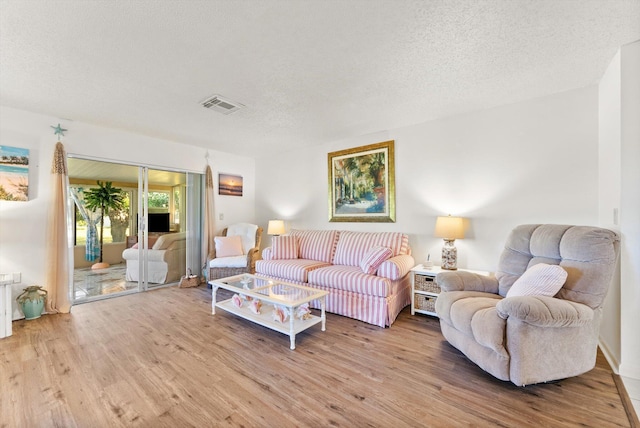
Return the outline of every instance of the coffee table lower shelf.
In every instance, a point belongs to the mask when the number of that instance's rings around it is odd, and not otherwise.
[[[272,310],[273,306],[269,304],[264,304],[261,314],[255,314],[247,307],[237,307],[233,304],[232,299],[216,302],[215,306],[237,316],[262,326],[290,336],[290,349],[295,350],[295,335],[319,323],[322,323],[322,331],[325,331],[325,323],[323,317],[312,315],[306,319],[296,319],[290,316],[288,320],[283,323],[273,320],[272,315]]]

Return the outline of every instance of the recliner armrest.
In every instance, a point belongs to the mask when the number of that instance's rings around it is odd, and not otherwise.
[[[442,272],[437,275],[436,279],[437,285],[444,291],[475,291],[498,294],[498,282],[496,278],[471,272],[463,271],[452,271],[448,272]]]
[[[496,305],[497,312],[501,318],[506,319],[513,317],[532,325],[542,327],[577,327],[582,326],[592,321],[594,316],[594,311],[589,306],[579,303],[547,296],[516,296],[503,299]]]

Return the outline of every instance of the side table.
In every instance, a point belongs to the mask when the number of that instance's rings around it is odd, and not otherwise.
[[[442,269],[438,266],[426,268],[421,264],[411,269],[412,294],[411,295],[411,315],[418,313],[429,315],[437,317],[435,310],[435,303],[441,290],[436,281],[437,274],[443,272],[453,272],[449,270]],[[475,273],[482,275],[489,275],[490,272],[465,269],[457,269],[460,271],[465,271]]]

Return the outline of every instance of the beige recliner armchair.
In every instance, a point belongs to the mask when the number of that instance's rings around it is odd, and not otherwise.
[[[603,302],[613,276],[619,251],[619,236],[610,230],[595,227],[556,225],[520,225],[513,230],[507,240],[494,278],[466,272],[451,271],[439,274],[436,280],[442,291],[436,302],[436,311],[440,319],[441,330],[446,340],[484,370],[498,378],[521,386],[575,376],[591,370],[595,365]],[[506,297],[510,288],[528,269],[540,263],[560,266],[567,272],[566,281],[553,297],[534,294]]]

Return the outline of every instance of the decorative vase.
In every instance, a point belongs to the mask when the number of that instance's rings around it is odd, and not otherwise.
[[[24,288],[24,291],[15,300],[20,304],[26,320],[32,320],[40,317],[43,311],[47,294],[47,291],[36,285]]]

